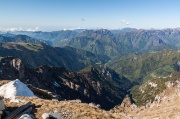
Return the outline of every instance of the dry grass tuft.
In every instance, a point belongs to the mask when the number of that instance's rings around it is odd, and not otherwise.
[[[31,101],[32,103],[33,109],[32,113],[36,118],[41,119],[42,119],[42,114],[45,113],[54,112],[58,112],[62,115],[62,119],[70,119],[68,118],[77,119],[118,119],[122,118],[122,116],[118,114],[111,113],[111,112],[100,109],[99,108],[94,106],[90,106],[89,104],[76,102],[77,101],[65,101],[47,100],[34,97],[29,98],[25,97],[17,97],[22,101],[19,103],[15,103],[11,102],[7,99],[4,99],[4,101],[7,107],[7,110],[13,111],[11,110],[14,109],[18,107],[27,101]]]

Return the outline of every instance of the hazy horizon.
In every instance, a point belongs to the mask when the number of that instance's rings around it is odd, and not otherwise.
[[[180,28],[180,17],[177,12],[180,11],[179,5],[180,1],[176,0],[171,1],[169,0],[112,0],[52,0],[54,1],[46,0],[41,1],[39,0],[17,0],[19,1],[11,0],[2,0],[0,3],[0,14],[2,14],[0,21],[0,31],[14,31],[18,30],[31,31],[53,31],[67,29],[76,29],[80,28],[91,29],[101,29],[99,28],[108,29],[120,29],[128,27],[130,28],[145,29],[149,29],[153,28],[155,29],[176,28]]]

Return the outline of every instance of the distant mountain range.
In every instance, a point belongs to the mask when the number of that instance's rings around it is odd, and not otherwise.
[[[19,57],[23,59],[25,63],[29,66],[36,67],[45,64],[53,66],[61,66],[65,67],[70,70],[74,71],[78,71],[88,66],[93,65],[97,63],[105,63],[111,59],[111,62],[107,63],[109,67],[117,71],[119,74],[124,76],[131,80],[135,80],[141,82],[151,77],[149,73],[153,71],[158,75],[163,76],[175,70],[171,66],[175,63],[174,60],[180,56],[173,55],[166,57],[164,62],[161,53],[166,54],[164,50],[158,55],[162,59],[158,59],[157,55],[152,53],[139,55],[135,55],[138,54],[159,51],[166,49],[171,49],[176,50],[180,49],[180,29],[176,29],[150,30],[140,30],[128,28],[120,30],[110,30],[103,29],[95,30],[66,30],[50,32],[32,32],[22,31],[12,32],[0,35],[0,42],[5,44],[1,44],[1,53],[0,55],[5,56],[10,55]],[[168,57],[172,60],[165,65],[169,65],[166,67],[160,66],[153,63],[158,63],[166,62]],[[135,57],[142,57],[142,60],[134,60],[130,61]],[[157,69],[161,68],[164,74],[160,73]],[[24,42],[22,43],[7,43],[8,42]],[[47,44],[49,45],[41,45],[41,43]],[[167,52],[176,52],[167,50]],[[18,34],[26,34],[24,35],[16,35]],[[29,44],[22,44],[24,43],[31,43]]]
[[[0,35],[0,43],[15,42],[21,42],[26,43],[39,44],[43,43],[49,45],[51,45],[51,42],[49,41],[42,40],[34,38],[24,35],[15,35],[8,33]]]
[[[61,47],[65,46],[69,46],[82,49],[87,50],[95,54],[104,55],[106,55],[112,58],[117,56],[121,56],[132,52],[141,53],[143,52],[158,51],[165,49],[180,49],[180,42],[179,37],[180,39],[180,31],[179,29],[175,29],[155,30],[134,30],[127,32],[121,32],[114,34],[111,31],[103,29],[99,29],[101,30],[87,30],[83,32],[82,32],[75,37],[63,40],[59,40],[59,42],[56,42],[55,46],[59,46]]]
[[[115,30],[100,29],[96,30],[88,30],[84,29],[80,30],[65,30],[49,32],[42,32],[40,31],[36,32],[20,31],[12,32],[8,32],[9,34],[20,35],[26,35],[33,38],[42,40],[47,42],[48,41],[50,43],[45,43],[56,47],[61,47],[68,46],[86,50],[99,55],[105,55],[112,58],[119,56],[125,55],[134,52],[138,53],[154,51],[159,51],[165,49],[180,49],[180,29],[169,29],[157,30],[153,29],[149,30],[142,30],[144,29],[139,30],[132,28],[123,28],[125,29]]]
[[[75,30],[62,30],[60,31],[54,31],[50,32],[36,31],[37,32],[24,31],[8,32],[8,33],[16,35],[25,35],[29,36],[33,38],[44,40],[54,42],[56,42],[56,40],[61,40],[70,38],[75,37],[78,33],[79,35],[79,31]]]
[[[64,40],[59,41],[55,46],[59,46],[61,47],[65,46],[69,46],[86,50],[91,52],[95,54],[101,55],[105,55],[110,57],[113,56],[123,55],[129,52],[130,52],[128,48],[124,45],[120,43],[116,40],[116,35],[112,34],[111,32],[107,30],[102,29],[100,30],[95,31],[93,30],[88,30],[81,33],[77,36],[73,38],[71,38]]]

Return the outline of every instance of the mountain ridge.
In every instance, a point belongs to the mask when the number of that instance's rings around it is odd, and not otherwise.
[[[179,71],[179,63],[180,53],[179,51],[169,50],[163,50],[161,51],[148,53],[138,54],[130,54],[126,56],[119,58],[114,59],[107,63],[107,66],[114,70],[121,75],[128,78],[128,79],[140,82],[145,82],[149,79],[159,77],[165,77],[176,71]]]
[[[6,58],[1,58],[0,67],[1,71],[0,78],[2,80],[9,79],[13,80],[15,79],[19,79],[26,84],[31,85],[29,88],[38,92],[34,92],[34,94],[39,94],[39,88],[40,89],[46,90],[55,96],[54,98],[61,100],[65,100],[79,99],[83,102],[89,103],[92,102],[101,106],[101,108],[105,109],[109,109],[120,103],[123,99],[127,92],[134,84],[134,83],[130,81],[125,78],[119,78],[118,74],[104,66],[99,66],[91,68],[85,72],[78,72],[78,73],[70,71],[62,67],[54,67],[46,65],[36,68],[32,68],[26,67],[21,59],[13,57],[4,57]],[[45,96],[49,95],[48,92]],[[42,90],[41,93],[42,95]]]
[[[26,65],[30,66],[31,67],[37,67],[41,65],[61,66],[65,67],[73,71],[77,71],[82,69],[90,65],[95,65],[95,64],[100,62],[103,63],[109,58],[105,57],[102,57],[102,58],[93,54],[93,53],[79,49],[77,49],[69,47],[60,48],[56,47],[55,48],[44,44],[38,44],[20,43],[16,43],[10,42],[12,43],[2,43],[0,47],[0,56],[4,56],[2,57],[9,56],[15,56],[21,58],[22,58]]]

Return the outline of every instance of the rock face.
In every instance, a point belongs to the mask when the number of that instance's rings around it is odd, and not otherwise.
[[[24,72],[25,68],[24,70],[24,65],[21,59],[13,57],[5,57],[7,58],[2,58],[0,61],[0,79],[23,79],[24,77]]]
[[[132,110],[136,108],[137,106],[134,104],[133,104],[129,95],[126,95],[124,99],[121,104],[116,106],[112,109],[110,111],[114,113],[127,113]]]
[[[125,78],[120,78],[118,74],[104,66],[91,67],[85,71],[80,72],[78,73],[69,71],[64,68],[60,67],[53,67],[45,65],[37,68],[35,69],[24,66],[22,61],[20,59],[12,57],[1,58],[2,70],[1,79],[9,79],[14,80],[12,79],[17,78],[19,79],[26,84],[28,84],[29,88],[35,93],[35,95],[39,96],[42,98],[51,99],[53,98],[61,100],[66,100],[79,99],[83,101],[81,102],[85,102],[89,103],[92,102],[101,106],[101,108],[108,109],[109,109],[120,103],[123,99],[123,97],[127,94],[127,90],[131,88],[133,84],[128,80]]]
[[[92,68],[87,71],[77,73],[73,72],[71,72],[65,69],[60,67],[55,67],[43,66],[36,69],[26,69],[26,78],[30,80],[24,80],[24,81],[33,86],[42,89],[47,90],[51,92],[56,95],[57,98],[61,100],[68,99],[66,100],[79,99],[83,101],[81,102],[85,102],[89,103],[92,102],[96,104],[100,104],[101,107],[105,109],[109,109],[120,103],[127,92],[126,92],[132,85],[133,84],[126,79],[122,79],[118,77],[112,72],[113,71],[108,72],[112,74],[111,78],[108,78],[104,75],[96,68]]]
[[[138,113],[133,117],[140,118],[144,118],[148,119],[157,118],[164,119],[162,118],[179,119],[180,117],[180,106],[179,108],[180,102],[180,81],[178,78],[178,80],[165,83],[167,84],[167,88],[160,94],[155,97],[155,101],[151,103],[147,104],[149,105],[145,107],[147,108],[143,110],[137,109],[136,110]],[[174,84],[170,86],[168,85],[169,83]]]
[[[5,106],[3,101],[1,96],[0,99],[0,116],[1,118],[2,111],[5,110]]]
[[[179,75],[175,74],[173,75],[172,76],[172,80],[166,81],[160,83],[164,83],[166,87],[163,91],[163,92],[155,96],[155,98],[153,102],[146,102],[146,104],[145,106],[137,107],[136,105],[132,104],[131,105],[128,97],[127,97],[124,99],[120,106],[116,106],[115,108],[111,110],[111,112],[118,113],[121,115],[127,116],[125,117],[128,118],[135,118],[140,119],[138,118],[148,119],[152,119],[156,118],[161,119],[167,118],[172,119],[179,119],[180,117],[180,106],[179,108],[180,102],[180,80]],[[166,80],[168,80],[167,78]]]
[[[126,96],[121,104],[122,107],[129,107],[132,103],[130,98],[127,94]]]

